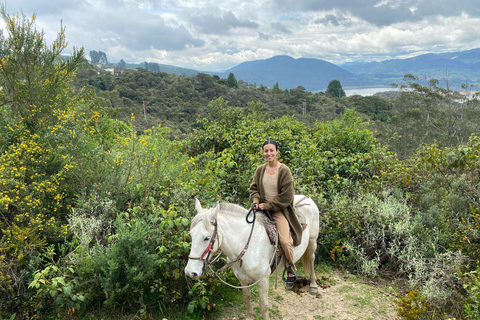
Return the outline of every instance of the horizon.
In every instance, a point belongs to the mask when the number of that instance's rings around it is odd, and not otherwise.
[[[149,63],[157,63],[165,66],[191,70],[206,73],[224,73],[244,62],[263,61],[271,59],[275,57],[282,56],[286,56],[291,58],[295,60],[302,59],[312,59],[324,61],[334,64],[337,66],[341,67],[344,65],[362,64],[375,63],[379,63],[392,60],[403,60],[416,57],[427,54],[444,54],[462,52],[477,50],[480,50],[480,47],[466,50],[458,51],[450,51],[437,53],[435,52],[428,52],[406,58],[400,58],[388,59],[376,61],[366,61],[358,60],[344,63],[340,64],[336,64],[330,61],[318,58],[304,57],[295,58],[287,55],[278,55],[272,56],[268,58],[254,60],[244,61],[228,69],[223,70],[219,71],[205,70],[192,69],[181,66],[165,64],[166,63],[160,63],[153,61],[142,61],[138,62],[124,61],[128,64],[141,64],[146,62]],[[109,58],[109,64],[115,64],[119,63],[121,59],[117,61],[112,61],[111,62]],[[90,58],[87,52],[85,53],[87,60],[91,62]]]

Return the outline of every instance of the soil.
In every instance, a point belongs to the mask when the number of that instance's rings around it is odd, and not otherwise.
[[[292,290],[286,290],[282,281],[278,277],[277,288],[275,288],[275,277],[271,276],[269,299],[270,319],[274,319],[337,320],[365,320],[369,319],[376,320],[391,320],[396,318],[396,308],[395,303],[396,295],[393,288],[386,283],[381,281],[374,282],[339,272],[332,272],[324,275],[320,275],[317,281],[319,289],[316,295],[309,294],[309,282],[300,276]],[[228,307],[217,319],[228,320],[245,320],[244,311],[237,306],[237,310]],[[257,314],[257,319],[261,319],[258,301],[254,299],[253,304]]]

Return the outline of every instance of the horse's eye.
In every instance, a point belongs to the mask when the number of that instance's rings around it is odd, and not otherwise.
[[[208,236],[204,238],[204,241],[208,241],[212,238],[209,236]]]

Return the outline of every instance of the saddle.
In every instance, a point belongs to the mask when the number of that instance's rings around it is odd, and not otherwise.
[[[265,214],[268,219],[265,220],[265,227],[267,234],[269,237],[271,244],[274,245],[277,243],[278,232],[277,231],[277,227],[274,220],[272,218],[268,212],[264,211],[258,211],[256,212],[261,212]],[[307,225],[305,216],[299,212],[300,211],[295,210],[295,213],[304,231],[306,229]]]

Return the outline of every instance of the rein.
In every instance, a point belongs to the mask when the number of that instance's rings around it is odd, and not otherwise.
[[[239,261],[240,261],[240,267],[241,265],[241,260],[243,256],[247,250],[252,236],[255,224],[256,218],[256,211],[253,206],[252,207],[249,211],[246,216],[246,221],[248,224],[252,224],[252,227],[246,244],[244,248],[234,261],[232,261],[228,263],[217,271],[216,273],[220,273],[224,271],[229,267],[235,263]],[[249,219],[250,214],[252,214],[253,212],[253,218]]]

